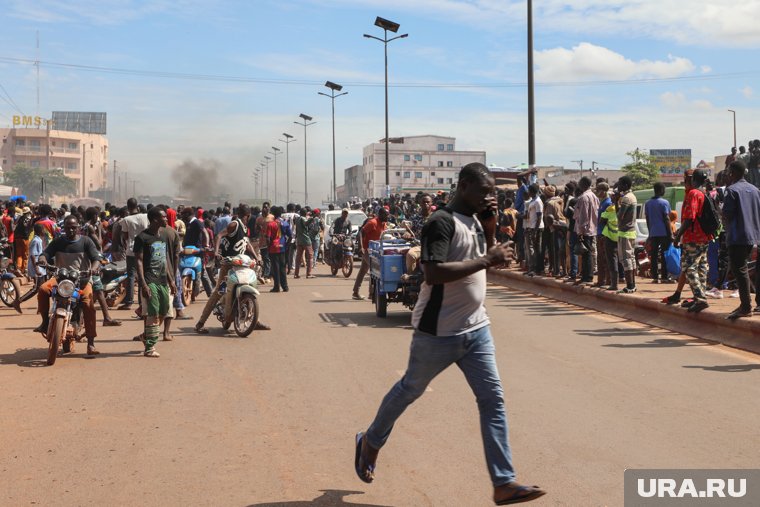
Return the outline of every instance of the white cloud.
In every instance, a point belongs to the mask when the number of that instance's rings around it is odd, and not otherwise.
[[[671,108],[675,108],[683,106],[686,102],[686,98],[684,94],[680,92],[675,93],[671,92],[665,92],[660,97],[661,103],[665,106]]]
[[[753,92],[754,94],[752,87],[748,86],[745,86],[744,88],[740,90],[744,97],[750,100],[753,96]]]
[[[668,78],[677,77],[691,72],[696,68],[690,60],[669,55],[667,61],[657,61],[645,60],[633,61],[618,53],[606,48],[584,42],[570,49],[560,47],[537,52],[535,58],[537,69],[536,73],[537,79],[544,81],[570,81],[598,79],[621,80],[636,78]]]

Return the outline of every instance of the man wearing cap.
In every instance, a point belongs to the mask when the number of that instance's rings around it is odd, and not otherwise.
[[[687,306],[689,313],[698,313],[709,306],[706,299],[705,286],[708,268],[707,251],[710,242],[714,236],[705,233],[702,229],[698,219],[702,212],[705,202],[705,195],[702,188],[707,179],[707,174],[703,169],[690,170],[685,172],[685,183],[686,195],[682,209],[681,226],[677,232],[674,241],[676,248],[680,244],[682,249],[681,260],[681,267],[686,276],[694,297],[693,302]]]

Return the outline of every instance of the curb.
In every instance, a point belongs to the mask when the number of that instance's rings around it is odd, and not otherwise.
[[[581,285],[577,286],[542,277],[525,278],[522,274],[504,270],[488,269],[488,282],[513,288],[623,318],[712,342],[755,353],[760,355],[760,320],[740,319],[732,322],[725,319],[723,314],[712,313],[708,311],[695,314],[690,314],[678,307],[666,305],[658,301],[630,295],[614,294],[606,290]]]

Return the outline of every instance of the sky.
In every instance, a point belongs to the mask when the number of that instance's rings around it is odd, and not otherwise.
[[[328,197],[332,176],[331,99],[318,95],[327,80],[343,85],[348,94],[335,100],[336,167],[340,186],[345,168],[362,163],[362,148],[384,137],[383,43],[361,36],[365,33],[382,37],[382,30],[373,25],[376,15],[395,21],[408,36],[388,44],[390,137],[430,134],[455,136],[458,149],[487,151],[487,164],[510,167],[528,161],[526,2],[514,0],[96,0],[5,0],[0,45],[0,126],[9,126],[14,114],[49,116],[52,111],[107,111],[111,157],[138,182],[138,193],[177,193],[173,170],[188,160],[200,164],[211,159],[221,169],[220,178],[238,197],[253,196],[252,172],[274,146],[284,150],[283,132],[297,139],[289,147],[290,182],[296,202],[304,195],[304,127],[293,124],[303,112],[318,122],[306,131],[310,202]],[[733,117],[728,108],[736,111],[738,145],[760,136],[759,71],[751,64],[760,45],[760,0],[736,3],[712,0],[538,0],[534,2],[534,62],[536,81],[536,149],[538,165],[589,166],[594,160],[604,168],[617,168],[629,161],[625,153],[634,149],[691,148],[694,163],[727,153],[733,144]],[[277,157],[278,184],[283,195],[286,162],[284,155]],[[36,59],[40,60],[39,105],[38,109]]]

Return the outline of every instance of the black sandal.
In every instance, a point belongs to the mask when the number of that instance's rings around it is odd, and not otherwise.
[[[362,432],[357,433],[355,438],[356,442],[355,455],[355,470],[358,477],[365,483],[372,483],[374,478],[374,473],[375,465],[365,465],[362,455],[362,447],[364,435]]]

